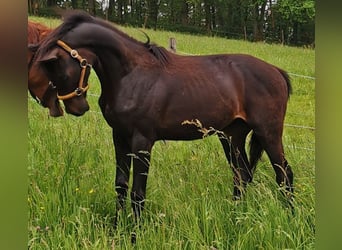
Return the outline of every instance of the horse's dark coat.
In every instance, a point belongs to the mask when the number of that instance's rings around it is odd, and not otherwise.
[[[60,39],[79,52],[82,56],[91,62],[100,81],[102,90],[99,102],[102,113],[108,124],[112,127],[117,166],[115,183],[118,196],[118,208],[122,207],[127,194],[131,162],[133,160],[133,184],[131,192],[132,205],[136,216],[139,216],[144,204],[151,149],[156,140],[190,140],[202,138],[205,131],[210,128],[221,131],[226,137],[219,136],[228,161],[231,165],[234,173],[234,197],[239,198],[247,183],[252,180],[254,170],[263,150],[267,153],[275,170],[277,184],[285,186],[285,190],[292,194],[293,173],[284,156],[282,141],[283,124],[288,98],[291,91],[290,80],[285,71],[249,55],[235,54],[200,56],[179,56],[155,45],[139,42],[123,33],[107,22],[82,13],[78,13],[64,18],[64,23],[55,30],[40,46],[37,57],[49,76],[55,83],[59,92],[68,92],[76,87],[79,74],[79,64],[55,44]],[[65,105],[69,107],[69,113],[81,115],[88,110],[85,96],[78,96]],[[249,159],[245,150],[246,135],[253,130]]]

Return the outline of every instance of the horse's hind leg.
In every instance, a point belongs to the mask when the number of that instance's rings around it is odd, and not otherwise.
[[[253,131],[250,141],[250,155],[249,159],[250,163],[250,167],[252,174],[254,173],[257,163],[261,157],[262,156],[263,148],[254,132]]]
[[[276,174],[276,181],[278,185],[285,188],[286,195],[291,197],[293,192],[293,174],[292,170],[287,161],[285,157],[284,152],[282,141],[282,136],[281,129],[277,130],[273,127],[272,131],[266,132],[268,133],[258,134],[258,139],[259,139],[269,158]]]
[[[233,195],[234,199],[240,199],[241,195],[244,191],[247,185],[252,179],[253,174],[247,156],[245,149],[245,143],[246,137],[250,130],[246,123],[241,120],[236,120],[228,127],[224,129],[225,136],[220,135],[220,141],[224,149],[225,154],[228,161],[233,171],[234,175],[233,179],[234,187]]]

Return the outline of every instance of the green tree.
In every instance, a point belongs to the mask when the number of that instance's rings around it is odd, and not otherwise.
[[[106,11],[106,17],[111,21],[124,24],[125,23],[157,29],[158,28],[181,31],[181,32],[202,33],[213,35],[225,36],[230,38],[245,39],[253,41],[258,41],[277,42],[296,45],[310,44],[314,43],[315,17],[315,4],[314,0],[109,0],[109,5]],[[35,2],[39,8],[38,14],[50,15],[54,14],[54,6],[59,6],[63,8],[80,8],[85,10],[93,15],[104,16],[104,11],[101,7],[104,0],[28,0],[29,13],[34,13]]]
[[[293,44],[297,45],[303,43],[313,43],[314,41],[315,4],[314,0],[304,0],[300,1],[296,0],[278,0],[274,8],[276,19],[276,24],[280,32],[282,37],[281,42],[286,43]]]

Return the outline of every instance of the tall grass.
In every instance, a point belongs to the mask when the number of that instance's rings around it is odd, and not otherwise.
[[[33,249],[315,249],[315,144],[314,129],[306,127],[314,127],[315,84],[312,79],[292,77],[293,93],[289,102],[284,133],[285,154],[295,173],[295,211],[293,215],[284,205],[268,158],[264,155],[257,167],[254,180],[248,187],[246,198],[237,203],[232,201],[232,174],[224,156],[220,143],[216,137],[209,137],[202,140],[187,142],[157,142],[153,149],[147,189],[146,207],[140,227],[133,224],[129,201],[127,203],[128,209],[120,214],[120,219],[117,228],[113,228],[116,195],[114,189],[115,159],[110,129],[99,112],[97,97],[101,89],[94,71],[90,78],[91,85],[88,98],[91,110],[81,117],[68,115],[58,118],[48,117],[48,110],[41,108],[28,94],[28,139],[29,143],[28,162],[29,183],[28,192],[28,248]],[[171,32],[146,30],[152,41],[167,47],[169,37],[177,37],[179,51],[194,54],[235,53],[249,53],[294,73],[314,76],[314,51],[305,49],[198,36],[193,36]],[[31,17],[30,19],[44,23],[51,27],[58,25],[59,20]],[[126,32],[140,40],[145,38],[135,28],[120,27]],[[137,245],[131,245],[130,241],[133,230],[137,235]]]

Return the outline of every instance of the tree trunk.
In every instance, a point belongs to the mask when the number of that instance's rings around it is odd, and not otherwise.
[[[296,21],[294,21],[293,26],[293,36],[292,34],[291,44],[297,45],[298,43],[298,31],[299,23]]]
[[[183,1],[181,8],[180,19],[181,17],[181,24],[184,25],[188,25],[189,22],[188,17],[189,6],[187,2],[185,1]]]
[[[207,1],[204,1],[205,14],[205,22],[207,23],[205,23],[208,34],[211,34],[212,27],[211,12],[211,5],[209,0],[205,0]]]
[[[126,0],[117,0],[116,3],[117,1],[117,5],[119,21],[120,23],[124,23],[126,19],[127,11],[127,4]]]
[[[52,7],[56,5],[56,0],[47,0],[46,4],[47,2],[47,7]]]
[[[212,25],[211,25],[214,30],[216,27],[216,10],[215,6],[211,6],[211,17]]]
[[[258,1],[255,1],[254,5],[253,22],[253,29],[254,41],[263,41],[264,39],[263,32],[263,28],[265,20],[264,21],[265,15],[265,11],[267,0],[265,0],[260,6],[258,3]]]
[[[76,0],[71,0],[71,5],[73,9],[77,9],[78,7],[78,1]]]
[[[115,13],[114,9],[115,11],[115,0],[109,0],[108,10],[107,11],[109,19],[109,20],[113,20],[113,18]]]
[[[28,11],[31,15],[33,13],[32,2],[32,0],[28,0]]]
[[[269,0],[269,7],[271,14],[271,21],[272,33],[274,32],[275,24],[274,16],[273,11],[272,0]]]
[[[96,15],[96,0],[88,0],[88,3],[89,13],[94,16]]]
[[[123,22],[123,0],[119,0],[118,2],[117,0],[118,6],[118,12],[119,20],[122,24]]]
[[[156,0],[149,0],[147,1],[148,7],[148,17],[149,15],[148,22],[150,23],[149,27],[150,25],[155,31],[157,27],[158,15],[159,7],[158,2],[160,1]]]

